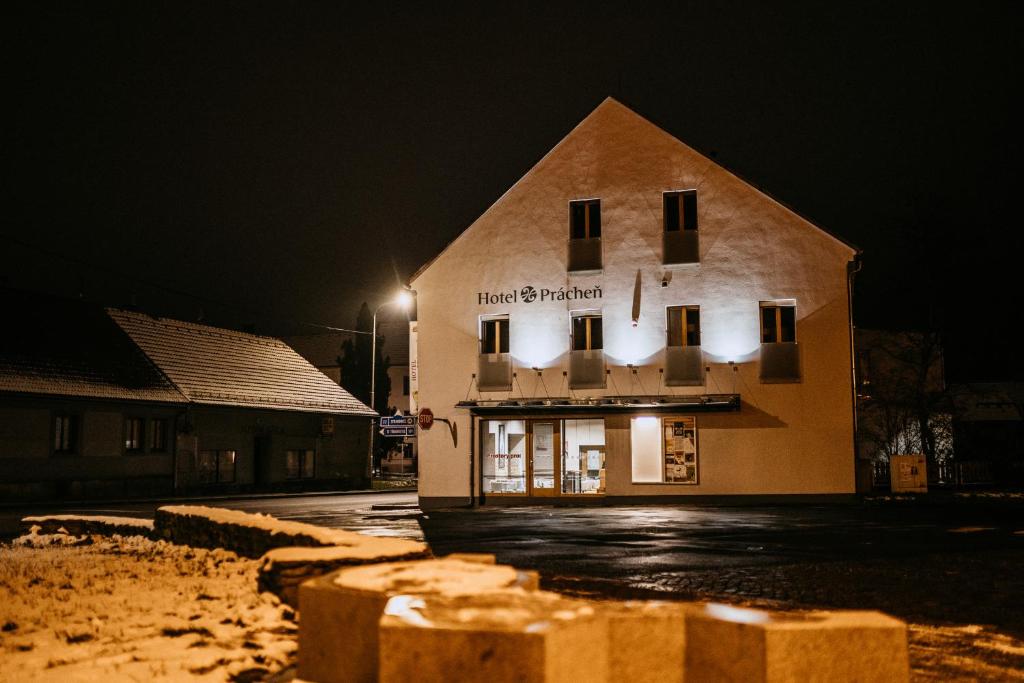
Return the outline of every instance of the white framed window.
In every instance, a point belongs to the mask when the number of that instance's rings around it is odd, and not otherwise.
[[[796,343],[796,304],[794,300],[760,301],[761,339],[761,344],[788,343]]]

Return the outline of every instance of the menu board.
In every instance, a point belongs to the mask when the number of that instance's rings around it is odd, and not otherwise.
[[[697,483],[697,447],[695,418],[691,417],[663,418],[664,446],[664,481],[668,483]]]

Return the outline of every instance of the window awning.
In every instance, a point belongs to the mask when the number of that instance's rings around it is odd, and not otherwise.
[[[723,412],[740,410],[740,394],[705,394],[703,395],[618,396],[589,398],[531,398],[492,400],[465,400],[456,404],[456,408],[469,409],[471,413],[479,415],[513,414],[535,414],[633,412]]]

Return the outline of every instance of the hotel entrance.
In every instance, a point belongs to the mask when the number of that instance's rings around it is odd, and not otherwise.
[[[481,421],[482,491],[487,496],[555,497],[604,495],[605,491],[605,432],[603,418],[565,419],[490,419]]]

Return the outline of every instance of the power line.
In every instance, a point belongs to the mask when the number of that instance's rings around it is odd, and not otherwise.
[[[8,234],[0,233],[0,237],[19,246],[33,250],[45,255],[63,260],[82,267],[106,273],[123,279],[137,282],[160,291],[212,304],[250,316],[257,317],[269,322],[290,323],[332,331],[356,334],[372,335],[371,332],[338,327],[298,320],[285,320],[269,318],[247,307],[222,301],[208,296],[195,294],[184,290],[162,284],[136,275],[132,275],[111,267],[91,262],[36,245]]]

